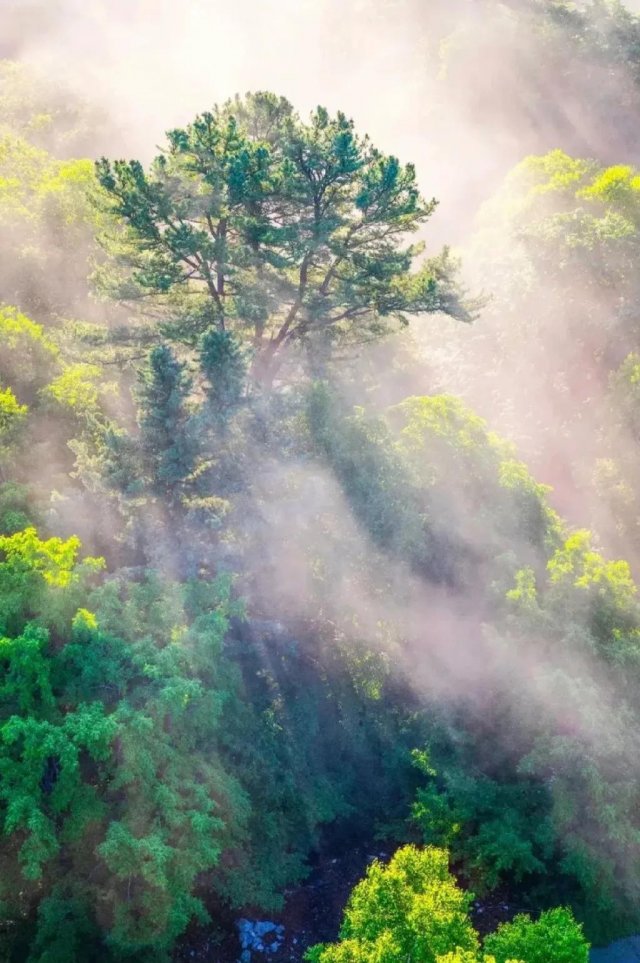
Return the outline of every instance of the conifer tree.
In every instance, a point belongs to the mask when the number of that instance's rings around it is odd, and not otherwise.
[[[189,417],[187,399],[191,385],[183,364],[179,362],[171,348],[166,345],[159,345],[150,352],[147,366],[141,372],[138,394],[141,441],[144,465],[151,491],[160,496],[165,496],[170,504],[179,498],[179,488],[193,469],[195,452],[188,428]]]
[[[224,410],[236,404],[242,395],[246,373],[246,365],[240,348],[237,342],[229,332],[211,329],[203,336],[200,346],[200,365],[207,382],[206,389],[208,400],[214,409]]]
[[[332,346],[358,343],[380,337],[395,326],[407,324],[409,314],[443,312],[466,321],[471,318],[455,278],[455,268],[446,251],[431,260],[421,260],[423,245],[408,242],[430,217],[437,204],[420,196],[414,167],[378,151],[366,136],[358,136],[351,121],[342,112],[332,116],[321,106],[304,123],[285,99],[261,91],[202,114],[186,127],[168,132],[168,145],[146,172],[138,161],[99,161],[96,174],[120,226],[106,242],[113,270],[102,275],[109,288],[124,300],[150,302],[161,317],[160,330],[190,345],[209,328],[232,332],[253,351],[251,379],[263,387],[271,384],[286,358],[296,357],[295,348],[321,342],[326,350]]]

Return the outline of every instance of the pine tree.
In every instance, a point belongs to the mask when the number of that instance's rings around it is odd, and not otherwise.
[[[341,344],[359,344],[408,323],[408,315],[441,312],[468,321],[471,316],[456,280],[456,267],[446,252],[430,260],[418,260],[424,247],[409,240],[432,215],[437,202],[421,197],[414,168],[378,151],[367,137],[357,136],[353,123],[342,112],[332,117],[320,106],[305,124],[285,99],[260,91],[196,117],[191,125],[168,133],[168,145],[146,172],[139,162],[100,160],[96,172],[109,208],[123,226],[106,245],[114,257],[102,276],[108,288],[124,301],[143,294],[161,318],[159,330],[189,346],[211,325],[221,333],[229,331],[252,348],[251,380],[264,388],[272,383],[285,361],[320,342],[325,350]]]
[[[207,382],[206,391],[210,405],[217,411],[223,411],[237,404],[242,395],[246,374],[246,365],[239,345],[234,337],[228,332],[211,329],[203,337],[200,344],[200,365]]]
[[[139,420],[144,468],[151,491],[156,495],[166,497],[169,504],[179,501],[181,487],[194,467],[195,447],[189,431],[189,414],[187,400],[191,385],[184,368],[167,345],[160,345],[151,350],[146,368],[141,373],[138,393],[139,409]]]

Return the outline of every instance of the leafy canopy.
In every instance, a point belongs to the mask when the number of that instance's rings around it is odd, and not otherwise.
[[[384,334],[395,321],[406,325],[408,314],[441,311],[468,321],[470,315],[461,302],[447,252],[411,270],[421,247],[406,240],[428,220],[436,205],[420,196],[414,167],[377,150],[366,137],[357,136],[352,121],[340,113],[332,117],[320,106],[305,124],[285,99],[260,91],[198,116],[188,127],[168,132],[168,145],[146,172],[138,161],[98,161],[97,174],[111,210],[123,224],[106,242],[120,270],[115,290],[122,298],[150,297],[164,306],[165,333],[194,346],[204,331],[230,329],[248,339],[254,353],[253,375],[261,381],[271,381],[280,367],[285,349],[294,343],[314,344],[316,361],[334,344],[367,340]]]
[[[339,943],[314,946],[305,956],[309,963],[401,963],[526,963],[587,963],[588,945],[570,911],[562,908],[544,912],[536,922],[522,914],[486,938],[482,953],[479,938],[469,919],[469,908],[474,895],[461,890],[448,870],[448,851],[432,847],[420,850],[413,846],[406,846],[398,850],[386,866],[374,860],[363,880],[353,890],[345,911]]]

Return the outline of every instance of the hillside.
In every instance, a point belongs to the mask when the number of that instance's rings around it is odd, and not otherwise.
[[[319,963],[586,963],[590,948],[640,933],[640,387],[640,15],[616,0],[407,0],[211,5],[189,0],[178,18],[170,4],[26,2],[0,10],[0,494],[0,959],[15,963],[298,960]]]

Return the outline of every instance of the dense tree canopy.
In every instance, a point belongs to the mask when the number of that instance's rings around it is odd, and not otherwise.
[[[0,219],[3,249],[0,295],[0,954],[9,963],[110,963],[183,960],[200,934],[232,943],[234,919],[282,913],[322,885],[296,889],[345,851],[396,852],[388,861],[374,860],[346,903],[342,926],[321,945],[306,918],[280,954],[322,963],[585,963],[589,946],[640,929],[640,703],[639,358],[640,178],[630,151],[638,132],[616,128],[603,149],[591,135],[613,109],[614,80],[623,77],[623,108],[638,120],[638,21],[619,3],[484,2],[481,19],[462,2],[443,10],[442,82],[492,131],[512,106],[480,111],[498,71],[517,108],[529,97],[527,140],[508,127],[519,161],[498,190],[483,182],[484,207],[461,260],[482,300],[465,297],[457,257],[422,250],[436,202],[422,197],[416,168],[376,149],[345,115],[318,108],[304,121],[286,99],[264,92],[237,97],[173,131],[151,164],[70,157],[85,145],[95,156],[92,113],[15,65],[0,64]],[[411,16],[416,29],[436,13],[396,0],[375,10],[380,18]],[[501,925],[483,926],[480,911],[499,899]],[[551,81],[567,114],[549,111]],[[437,133],[436,109],[425,127]]]

